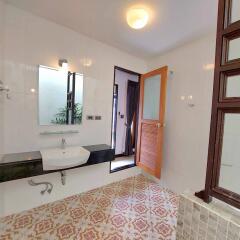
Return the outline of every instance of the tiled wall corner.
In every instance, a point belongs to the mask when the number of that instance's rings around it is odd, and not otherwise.
[[[176,240],[240,240],[240,226],[238,221],[234,221],[234,219],[226,217],[221,211],[218,212],[216,208],[214,209],[200,200],[194,197],[189,197],[185,195],[181,195],[179,203],[177,223]]]

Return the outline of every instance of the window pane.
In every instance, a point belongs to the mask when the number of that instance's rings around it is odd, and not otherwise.
[[[228,76],[227,79],[226,96],[227,97],[240,97],[240,75],[236,75],[234,76]]]
[[[240,194],[240,157],[240,114],[231,113],[225,114],[224,129],[222,147],[221,166],[220,171],[219,186],[226,189],[236,193]]]
[[[143,114],[143,119],[158,120],[159,120],[159,107],[160,101],[161,75],[155,75],[157,76],[150,77],[145,79],[144,84],[144,95]]]
[[[237,39],[230,40],[229,43],[228,61],[240,58],[240,38],[235,38]]]
[[[231,23],[233,23],[239,20],[240,20],[240,1],[238,0],[232,0],[232,4],[231,15]]]

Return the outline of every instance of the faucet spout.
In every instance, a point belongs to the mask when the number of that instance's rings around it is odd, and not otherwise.
[[[66,145],[66,140],[63,138],[62,137],[61,144],[61,149],[65,149]]]

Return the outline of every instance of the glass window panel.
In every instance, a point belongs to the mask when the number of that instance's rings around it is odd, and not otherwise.
[[[225,114],[224,129],[222,144],[221,166],[220,171],[219,186],[230,191],[240,194],[240,183],[239,185],[240,179],[240,142],[240,114],[230,113]]]
[[[83,102],[83,75],[81,74],[76,73],[75,80],[75,105],[74,107],[75,111],[74,120],[74,124],[80,124],[82,121]]]
[[[232,4],[231,15],[231,23],[233,23],[240,20],[240,1],[238,0],[232,0]]]
[[[240,58],[240,38],[235,38],[237,39],[230,40],[229,43],[228,61]]]
[[[155,75],[157,76],[150,77],[145,79],[144,84],[144,95],[143,114],[143,119],[155,120],[159,120],[159,111],[160,99],[161,79],[161,75]]]
[[[228,76],[227,79],[226,93],[226,97],[240,97],[240,75],[236,75],[234,76]]]

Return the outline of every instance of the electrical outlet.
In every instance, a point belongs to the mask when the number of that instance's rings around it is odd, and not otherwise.
[[[101,116],[97,115],[95,116],[95,120],[101,120],[103,118]]]

